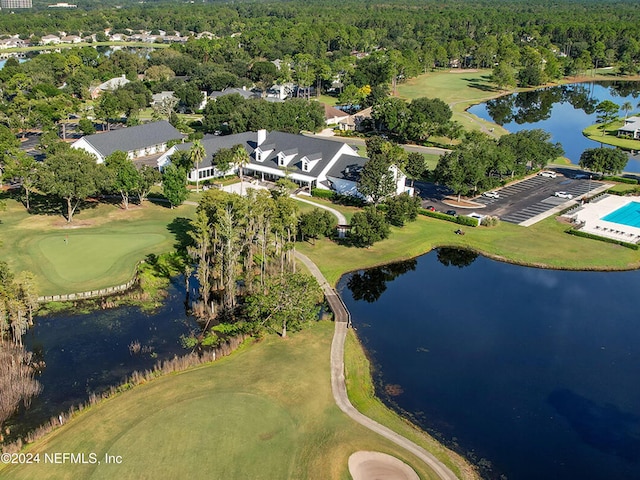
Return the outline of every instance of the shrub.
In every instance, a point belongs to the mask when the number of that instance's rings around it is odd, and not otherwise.
[[[314,188],[311,191],[311,195],[314,197],[329,199],[333,199],[336,195],[334,191],[329,190]]]
[[[570,229],[565,232],[576,236],[602,241],[608,243],[616,244],[630,249],[637,250],[640,248],[638,244],[635,244],[614,239],[600,236],[579,230],[574,229]]]
[[[465,215],[461,215],[459,216],[453,218],[455,218],[455,222],[461,225],[473,227],[477,227],[480,221],[476,218],[470,217]]]
[[[456,217],[451,216],[441,212],[432,211],[424,209],[420,208],[422,209],[419,209],[418,213],[422,215],[434,218],[448,221],[456,223]]]
[[[430,211],[422,208],[418,210],[418,213],[422,215],[455,223],[466,226],[478,227],[478,219],[466,216],[453,216],[440,212]]]
[[[638,180],[639,179],[614,176],[605,176],[604,179],[605,180],[628,184],[636,185],[639,183]]]
[[[493,227],[499,225],[500,219],[499,221],[499,217],[487,215],[482,219],[481,224],[482,226]]]
[[[362,207],[366,205],[366,202],[362,199],[358,197],[351,195],[345,195],[335,194],[332,199],[333,203],[341,205],[349,206]]]

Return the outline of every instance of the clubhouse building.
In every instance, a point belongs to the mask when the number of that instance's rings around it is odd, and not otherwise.
[[[98,163],[103,163],[107,156],[116,151],[125,151],[129,158],[133,160],[143,157],[162,153],[167,151],[170,141],[182,141],[184,135],[165,120],[141,125],[85,136],[73,143],[72,148],[82,149],[96,156]]]
[[[336,191],[341,194],[358,195],[357,187],[360,171],[368,159],[360,156],[352,147],[344,143],[318,138],[273,131],[260,130],[256,132],[247,132],[225,136],[207,135],[201,141],[206,153],[203,161],[189,173],[189,181],[206,181],[237,172],[238,168],[235,164],[226,172],[216,169],[214,155],[221,149],[241,145],[249,155],[249,163],[243,167],[243,173],[263,181],[274,181],[286,177],[306,189],[316,188]],[[192,143],[176,144],[157,159],[160,170],[171,161],[171,155],[178,151],[190,150]],[[404,192],[413,193],[411,188],[405,186],[406,177],[397,167],[391,166],[395,178],[397,195]]]

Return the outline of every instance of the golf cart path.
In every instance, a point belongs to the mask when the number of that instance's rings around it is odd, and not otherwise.
[[[340,212],[330,207],[296,196],[292,195],[291,197],[298,201],[306,203],[314,206],[321,209],[326,210],[333,214],[337,219],[339,225],[347,225],[348,223],[345,216]]]
[[[404,437],[359,412],[351,403],[347,394],[344,372],[344,347],[348,328],[350,324],[350,316],[346,307],[337,293],[329,284],[316,265],[308,257],[296,251],[296,257],[305,265],[318,281],[334,314],[335,329],[331,347],[331,382],[334,399],[338,407],[351,418],[360,424],[390,440],[422,460],[443,480],[458,480],[455,474],[431,453]]]

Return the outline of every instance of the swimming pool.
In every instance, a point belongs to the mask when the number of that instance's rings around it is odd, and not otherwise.
[[[640,228],[640,202],[630,202],[630,203],[610,213],[602,218],[602,220],[615,223]]]

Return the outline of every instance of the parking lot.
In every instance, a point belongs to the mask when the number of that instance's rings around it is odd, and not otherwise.
[[[607,188],[605,183],[587,178],[570,178],[558,172],[556,178],[545,177],[536,175],[514,183],[497,190],[499,198],[476,197],[472,200],[484,206],[474,209],[464,209],[451,207],[441,201],[452,192],[443,187],[437,186],[430,187],[426,184],[417,185],[420,190],[423,207],[432,206],[439,211],[444,211],[454,208],[461,214],[475,212],[480,214],[497,216],[504,221],[517,224],[528,224],[537,217],[543,218],[546,213],[550,215],[562,205],[569,205],[578,198],[589,193],[594,194]],[[557,197],[553,194],[560,191],[566,192],[572,195],[572,200]]]

